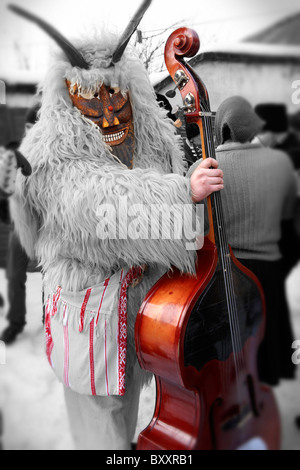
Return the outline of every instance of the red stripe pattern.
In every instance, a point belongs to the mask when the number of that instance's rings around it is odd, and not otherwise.
[[[67,305],[65,305],[63,317],[64,325],[64,383],[66,387],[69,387],[69,339],[68,326],[68,322],[66,318],[66,315]]]
[[[106,392],[108,396],[110,396],[109,389],[108,369],[107,352],[107,322],[105,319],[105,337],[104,342],[105,366],[105,378]]]
[[[80,319],[79,332],[81,332],[83,331],[84,323],[84,317],[87,304],[92,290],[91,288],[89,289],[88,289],[85,295],[84,301],[82,305],[80,315]]]
[[[101,309],[103,301],[106,291],[107,287],[109,283],[110,279],[109,278],[105,280],[104,285],[104,289],[100,303],[97,315],[96,322],[96,326],[97,326],[99,318],[99,316]]]
[[[94,320],[93,318],[90,324],[90,332],[89,345],[90,365],[90,370],[91,388],[91,392],[93,396],[96,396],[95,378],[94,361]]]
[[[134,267],[130,269],[130,270],[122,281],[120,290],[120,294],[118,308],[119,317],[118,330],[118,387],[119,395],[121,396],[125,395],[125,373],[126,365],[127,343],[127,289],[131,283],[141,275],[142,269],[138,267]]]
[[[104,281],[102,294],[98,306],[97,314],[89,322],[89,326],[85,335],[86,312],[89,302],[93,305],[95,292],[90,288],[86,290],[80,301],[79,308],[79,325],[80,339],[75,340],[69,331],[68,304],[65,300],[60,287],[49,298],[46,305],[45,318],[46,353],[50,364],[59,373],[59,377],[67,387],[74,386],[75,392],[77,386],[76,381],[80,381],[80,377],[70,377],[70,361],[74,362],[72,368],[76,366],[76,355],[81,354],[82,348],[88,348],[88,359],[84,367],[88,368],[89,374],[88,381],[79,385],[80,393],[86,393],[95,396],[99,393],[108,396],[113,393],[123,397],[125,393],[125,379],[127,348],[127,288],[142,275],[142,268],[135,267],[126,272],[121,272],[118,285],[112,282],[112,291],[109,290],[109,278]],[[104,304],[112,301],[110,296],[115,296],[120,285],[118,304],[117,329],[111,332],[111,319],[103,318],[104,335],[96,335],[96,329],[101,313]],[[54,344],[51,331],[51,318],[58,313],[58,303],[61,297],[61,309],[63,305],[63,346],[58,335],[58,349],[59,357],[55,356],[59,364],[53,364],[52,357]],[[96,358],[95,351],[101,352]],[[62,345],[64,350],[59,351]],[[102,361],[97,363],[94,361]],[[70,386],[70,378],[72,383]]]

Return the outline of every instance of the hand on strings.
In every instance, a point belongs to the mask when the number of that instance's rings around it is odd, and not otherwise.
[[[206,198],[214,192],[224,189],[223,176],[223,171],[218,168],[218,163],[214,158],[208,158],[203,160],[195,170],[190,178],[192,198],[193,202],[197,202],[201,201]]]

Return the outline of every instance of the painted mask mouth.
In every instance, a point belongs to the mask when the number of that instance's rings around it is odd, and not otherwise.
[[[119,130],[115,132],[105,133],[102,132],[103,141],[107,144],[112,146],[117,145],[121,145],[119,144],[123,143],[126,138],[127,137],[129,128],[125,126],[125,128]]]

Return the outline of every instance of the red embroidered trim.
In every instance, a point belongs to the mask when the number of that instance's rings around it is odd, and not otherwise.
[[[120,291],[119,303],[118,308],[119,317],[118,326],[118,383],[119,395],[125,395],[125,374],[126,364],[127,342],[127,289],[130,284],[141,275],[142,271],[140,267],[135,267],[130,269],[130,270],[122,281]]]

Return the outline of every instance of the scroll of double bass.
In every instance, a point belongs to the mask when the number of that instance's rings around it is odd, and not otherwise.
[[[226,238],[220,192],[212,194],[207,200],[210,229],[203,246],[197,253],[197,275],[193,277],[183,275],[175,269],[161,278],[148,293],[137,316],[135,335],[137,353],[141,367],[154,373],[156,381],[156,406],[151,423],[139,436],[137,450],[191,450],[195,449],[220,450],[249,448],[278,449],[280,444],[279,418],[275,400],[269,387],[260,383],[257,374],[257,351],[264,334],[265,318],[264,296],[257,278],[236,260]],[[171,34],[165,46],[165,62],[170,74],[181,94],[187,122],[197,124],[200,132],[203,158],[215,157],[214,143],[208,92],[200,78],[185,60],[198,52],[200,42],[196,32],[187,28],[180,28]]]

